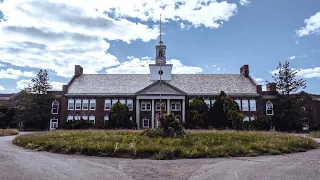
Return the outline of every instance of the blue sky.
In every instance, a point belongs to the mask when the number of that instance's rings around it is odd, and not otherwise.
[[[272,72],[280,61],[290,60],[292,68],[299,69],[298,76],[307,80],[307,91],[313,93],[320,93],[320,35],[320,0],[301,1],[275,0],[262,1],[256,0],[232,0],[224,1],[202,0],[197,1],[193,0],[142,0],[130,1],[120,0],[113,2],[102,2],[95,0],[81,2],[73,0],[68,1],[4,0],[0,5],[0,51],[0,93],[6,93],[17,92],[27,84],[40,68],[48,69],[50,73],[50,79],[55,89],[59,89],[72,75],[75,63],[83,66],[86,73],[148,73],[148,63],[152,62],[155,56],[155,46],[158,41],[159,16],[161,12],[164,20],[163,29],[163,39],[167,47],[167,60],[175,65],[174,73],[239,73],[239,68],[244,64],[249,64],[251,74],[259,84],[272,80]]]

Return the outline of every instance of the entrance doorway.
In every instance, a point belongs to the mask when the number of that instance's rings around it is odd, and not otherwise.
[[[50,132],[52,130],[56,130],[58,127],[58,119],[51,119],[50,122]]]

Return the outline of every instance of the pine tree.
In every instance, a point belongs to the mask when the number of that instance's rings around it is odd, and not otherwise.
[[[289,61],[285,61],[284,65],[280,62],[276,69],[276,73],[272,76],[277,85],[276,86],[280,94],[279,101],[280,102],[278,106],[279,110],[279,115],[274,120],[275,125],[278,130],[288,131],[293,130],[301,130],[305,119],[305,114],[302,109],[302,96],[299,94],[297,94],[298,91],[306,88],[306,81],[302,79],[296,78],[297,74],[300,70],[295,70],[290,67]]]
[[[112,128],[127,129],[131,129],[133,126],[133,124],[131,120],[130,119],[130,114],[128,106],[126,104],[122,104],[119,102],[118,102],[113,105],[112,106],[110,112],[110,119],[108,122],[108,128]]]
[[[187,128],[195,129],[198,128],[207,128],[208,126],[208,113],[209,109],[207,105],[201,97],[197,97],[199,98],[193,98],[189,105],[188,111]]]

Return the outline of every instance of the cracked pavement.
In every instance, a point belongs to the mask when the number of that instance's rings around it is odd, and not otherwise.
[[[307,152],[272,156],[223,158],[203,159],[160,160],[162,161],[143,159],[127,159],[83,156],[77,155],[65,155],[46,152],[42,152],[24,149],[16,146],[11,143],[14,136],[0,137],[0,180],[30,180],[39,179],[37,180],[56,179],[64,180],[75,179],[79,180],[86,179],[94,180],[102,179],[106,180],[110,179],[115,180],[119,179],[123,180],[140,179],[154,180],[158,179],[164,180],[168,179],[195,180],[231,180],[235,179],[240,180],[275,180],[273,179],[282,180],[315,180],[320,178],[320,149],[311,150]]]

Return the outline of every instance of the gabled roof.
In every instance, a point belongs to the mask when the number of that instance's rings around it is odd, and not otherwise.
[[[178,92],[184,95],[186,95],[188,94],[183,91],[174,86],[173,86],[165,81],[161,81],[161,85],[162,84],[170,88],[171,88],[177,92]],[[137,92],[136,93],[137,95],[144,92],[145,91],[146,91],[152,88],[152,87],[156,87],[155,86],[160,84],[160,81],[157,81],[152,84],[148,86]]]
[[[219,95],[222,90],[229,95],[240,96],[248,95],[246,96],[258,96],[256,89],[256,85],[249,79],[240,74],[172,74],[172,81],[166,81],[166,83],[190,95]],[[73,82],[69,86],[67,95],[133,95],[156,82],[150,80],[149,74],[83,74],[79,77],[75,78]]]

